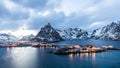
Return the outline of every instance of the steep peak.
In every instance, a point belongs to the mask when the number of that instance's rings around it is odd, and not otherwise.
[[[56,29],[53,28],[49,22],[48,24],[41,28],[41,29],[35,38],[36,41],[43,42],[51,42],[58,41],[62,40],[62,39],[59,34],[56,30]]]
[[[116,25],[118,23],[112,22],[111,25]]]
[[[120,20],[119,20],[117,22],[120,26]]]
[[[109,29],[114,27],[118,25],[118,23],[114,22],[111,23],[103,27],[103,29],[107,29],[105,28]]]
[[[45,24],[45,27],[52,27],[50,23],[49,22],[46,26]]]

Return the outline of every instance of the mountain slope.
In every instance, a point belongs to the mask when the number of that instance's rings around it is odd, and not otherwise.
[[[24,36],[19,40],[24,41],[28,41],[32,40],[35,36],[31,34],[32,35]]]
[[[39,33],[38,33],[34,39],[35,41],[44,42],[49,42],[60,41],[64,39],[64,40],[77,39],[84,39],[88,38],[93,39],[91,38],[95,39],[99,39],[112,40],[120,40],[120,23],[118,22],[116,23],[112,22],[112,23],[108,25],[98,29],[93,30],[92,33],[90,33],[79,28],[71,28],[64,30],[55,29],[49,24],[51,23],[49,23],[42,28],[41,29]]]
[[[48,24],[41,28],[41,29],[34,39],[35,41],[44,42],[52,42],[64,40],[62,38],[56,30],[56,29],[53,28],[49,22]]]
[[[72,39],[83,39],[88,38],[88,32],[78,28],[70,28],[66,30],[57,30],[57,31],[63,39],[67,39],[65,40]]]
[[[10,34],[7,34],[3,33],[5,34],[0,34],[0,46],[3,46],[7,44],[17,43],[18,40],[19,39],[14,36]]]
[[[112,40],[120,40],[120,23],[116,23],[112,22],[112,23],[99,29],[94,30],[91,36],[91,38],[101,39]]]

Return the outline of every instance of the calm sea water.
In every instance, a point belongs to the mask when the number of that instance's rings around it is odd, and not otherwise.
[[[0,68],[120,68],[120,51],[110,51],[99,53],[95,53],[87,54],[89,53],[79,54],[80,53],[76,54],[62,55],[57,55],[50,53],[47,52],[50,51],[55,48],[48,48],[40,47],[42,48],[26,47],[17,47],[15,48],[0,48]],[[114,45],[116,47],[120,47],[120,41],[112,41],[98,40],[94,40],[90,39],[88,40],[78,40],[64,41],[56,43],[58,44],[83,44],[81,45],[90,44],[99,46],[106,45]]]

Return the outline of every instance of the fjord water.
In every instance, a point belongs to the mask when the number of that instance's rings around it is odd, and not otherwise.
[[[0,48],[0,68],[120,68],[120,51],[111,51],[113,50],[109,51],[100,53],[92,53],[90,54],[86,53],[82,54],[76,53],[78,54],[61,55],[56,55],[48,52],[50,51],[54,49],[55,48],[47,48],[41,47],[37,48],[31,47],[15,47],[13,48]],[[116,47],[120,47],[120,41],[113,41],[101,40],[85,39],[83,40],[75,40],[65,41],[57,42],[57,44],[78,44],[83,45],[90,44],[98,46],[107,45],[112,45]]]

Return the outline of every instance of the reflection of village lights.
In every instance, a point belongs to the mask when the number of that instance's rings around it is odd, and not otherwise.
[[[44,47],[40,47],[40,52],[44,52]]]
[[[95,60],[96,54],[97,53],[92,53],[92,59]]]
[[[77,53],[77,57],[79,54],[80,53]]]
[[[72,53],[68,55],[70,56],[68,57],[73,58],[73,54]]]
[[[88,57],[88,53],[84,53],[85,56]]]
[[[80,53],[80,58],[82,59],[83,56],[87,58],[89,54],[90,53]]]
[[[8,48],[10,47],[7,47],[7,51],[8,53],[10,49]]]
[[[80,59],[82,59],[83,54],[81,52],[80,55]]]
[[[69,54],[70,61],[73,61],[73,54],[71,54],[73,53]]]

